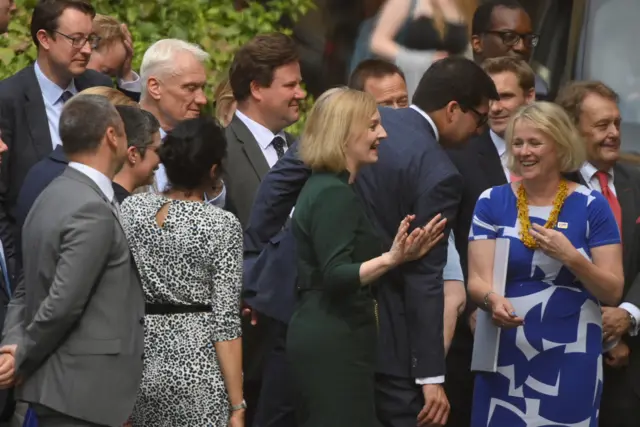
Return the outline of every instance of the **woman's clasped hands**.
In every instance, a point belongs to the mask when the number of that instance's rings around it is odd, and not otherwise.
[[[426,255],[444,236],[444,230],[447,220],[439,213],[423,227],[418,227],[409,233],[411,222],[415,219],[415,215],[407,215],[401,222],[389,253],[388,253],[394,266],[402,263],[419,259]]]

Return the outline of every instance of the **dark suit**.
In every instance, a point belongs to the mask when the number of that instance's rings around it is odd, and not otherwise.
[[[381,279],[377,294],[380,310],[378,381],[378,407],[380,419],[395,425],[415,425],[415,420],[423,401],[421,390],[415,383],[415,378],[444,376],[442,269],[446,261],[446,239],[422,260],[408,264]],[[383,108],[381,112],[383,124],[390,137],[379,146],[379,162],[360,171],[355,186],[367,206],[368,213],[388,248],[404,215],[416,213],[415,225],[423,225],[439,212],[453,220],[462,188],[462,182],[458,173],[436,141],[429,123],[412,109],[394,110]],[[245,247],[249,250],[262,250],[261,257],[270,252],[274,263],[295,265],[295,254],[281,249],[288,231],[275,238],[311,171],[296,157],[294,145],[265,178],[257,196],[252,216],[245,235]],[[257,285],[257,301],[262,301],[271,310],[281,309],[290,314],[290,286],[295,286],[295,274],[288,272],[284,277],[286,284],[274,270],[268,275],[263,272]],[[262,292],[271,294],[271,298],[259,299]]]
[[[621,164],[617,164],[614,168],[614,184],[616,195],[622,211],[622,230],[624,281],[623,301],[631,303],[640,309],[640,173],[636,168]],[[600,427],[636,427],[640,418],[640,336],[632,337],[625,334],[622,339],[629,347],[630,351],[629,366],[620,369],[612,368],[604,363],[604,385],[600,411]],[[568,175],[570,179],[585,185],[582,175],[578,173]]]
[[[226,188],[226,208],[237,216],[243,228],[246,226],[257,189],[270,167],[260,146],[248,127],[235,115],[225,131],[227,142],[227,155],[223,162],[223,178]],[[270,350],[274,332],[272,322],[268,319],[261,319],[255,327],[251,325],[248,318],[243,318],[243,368],[245,376],[245,396],[249,407],[247,413],[247,425],[251,425],[259,399],[265,357]],[[291,143],[290,136],[286,135],[288,143]]]
[[[13,279],[19,267],[16,258],[15,238],[16,234],[15,209],[17,197],[26,175],[32,166],[52,152],[53,148],[43,97],[35,73],[33,65],[29,65],[14,75],[0,82],[0,127],[3,139],[9,150],[3,154],[3,163],[0,169],[0,238],[5,246],[8,265]],[[92,70],[88,70],[74,80],[78,92],[93,86],[114,86],[111,80],[108,76]]]
[[[468,144],[461,148],[448,150],[449,157],[463,177],[464,187],[456,220],[452,227],[455,237],[456,246],[460,255],[464,276],[467,277],[467,261],[468,236],[476,203],[481,193],[489,188],[507,183],[501,160],[488,131],[471,139]],[[465,315],[457,322],[455,334],[447,358],[447,376],[445,384],[446,393],[451,406],[451,410],[447,426],[452,427],[468,427],[470,424],[474,377],[470,369],[471,358],[473,345],[473,337],[467,321],[469,315],[475,308],[468,298],[468,303]]]

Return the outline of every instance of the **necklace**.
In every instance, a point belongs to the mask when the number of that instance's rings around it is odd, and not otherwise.
[[[526,247],[530,249],[537,249],[537,243],[530,233],[531,225],[526,191],[522,182],[517,191],[517,201],[518,219],[520,223],[520,230],[519,234],[521,240]],[[553,202],[553,208],[545,225],[544,228],[551,229],[556,227],[558,220],[559,214],[568,194],[568,185],[566,180],[561,180]]]

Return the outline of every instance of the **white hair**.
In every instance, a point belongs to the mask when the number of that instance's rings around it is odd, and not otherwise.
[[[152,76],[164,76],[172,74],[179,74],[181,65],[180,61],[176,61],[176,56],[182,53],[191,53],[197,60],[203,64],[209,60],[210,55],[197,45],[178,39],[163,39],[156,42],[148,48],[144,54],[140,70],[140,77],[143,89],[140,97],[145,98],[148,79]]]

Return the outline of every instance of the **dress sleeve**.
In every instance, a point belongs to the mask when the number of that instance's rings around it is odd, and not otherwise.
[[[617,244],[621,242],[619,228],[612,211],[607,201],[602,194],[597,191],[592,191],[588,197],[587,206],[587,212],[588,216],[587,223],[587,242],[589,248],[613,244]]]
[[[497,201],[491,198],[498,193],[492,188],[483,192],[476,203],[469,233],[469,241],[492,239],[496,239],[498,229],[497,222],[493,213],[494,206],[496,205]]]
[[[319,193],[311,215],[310,228],[309,232],[312,243],[323,278],[325,291],[334,293],[355,292],[360,286],[360,267],[362,263],[353,261],[354,244],[356,237],[356,230],[362,218],[363,209],[352,189],[344,184],[330,186]]]
[[[238,219],[230,213],[220,210],[223,214],[214,232],[216,246],[214,253],[213,266],[214,270],[213,275],[212,303],[213,307],[213,325],[212,338],[214,342],[227,341],[241,337],[240,301],[240,294],[242,286],[243,247],[242,238],[242,230]]]

